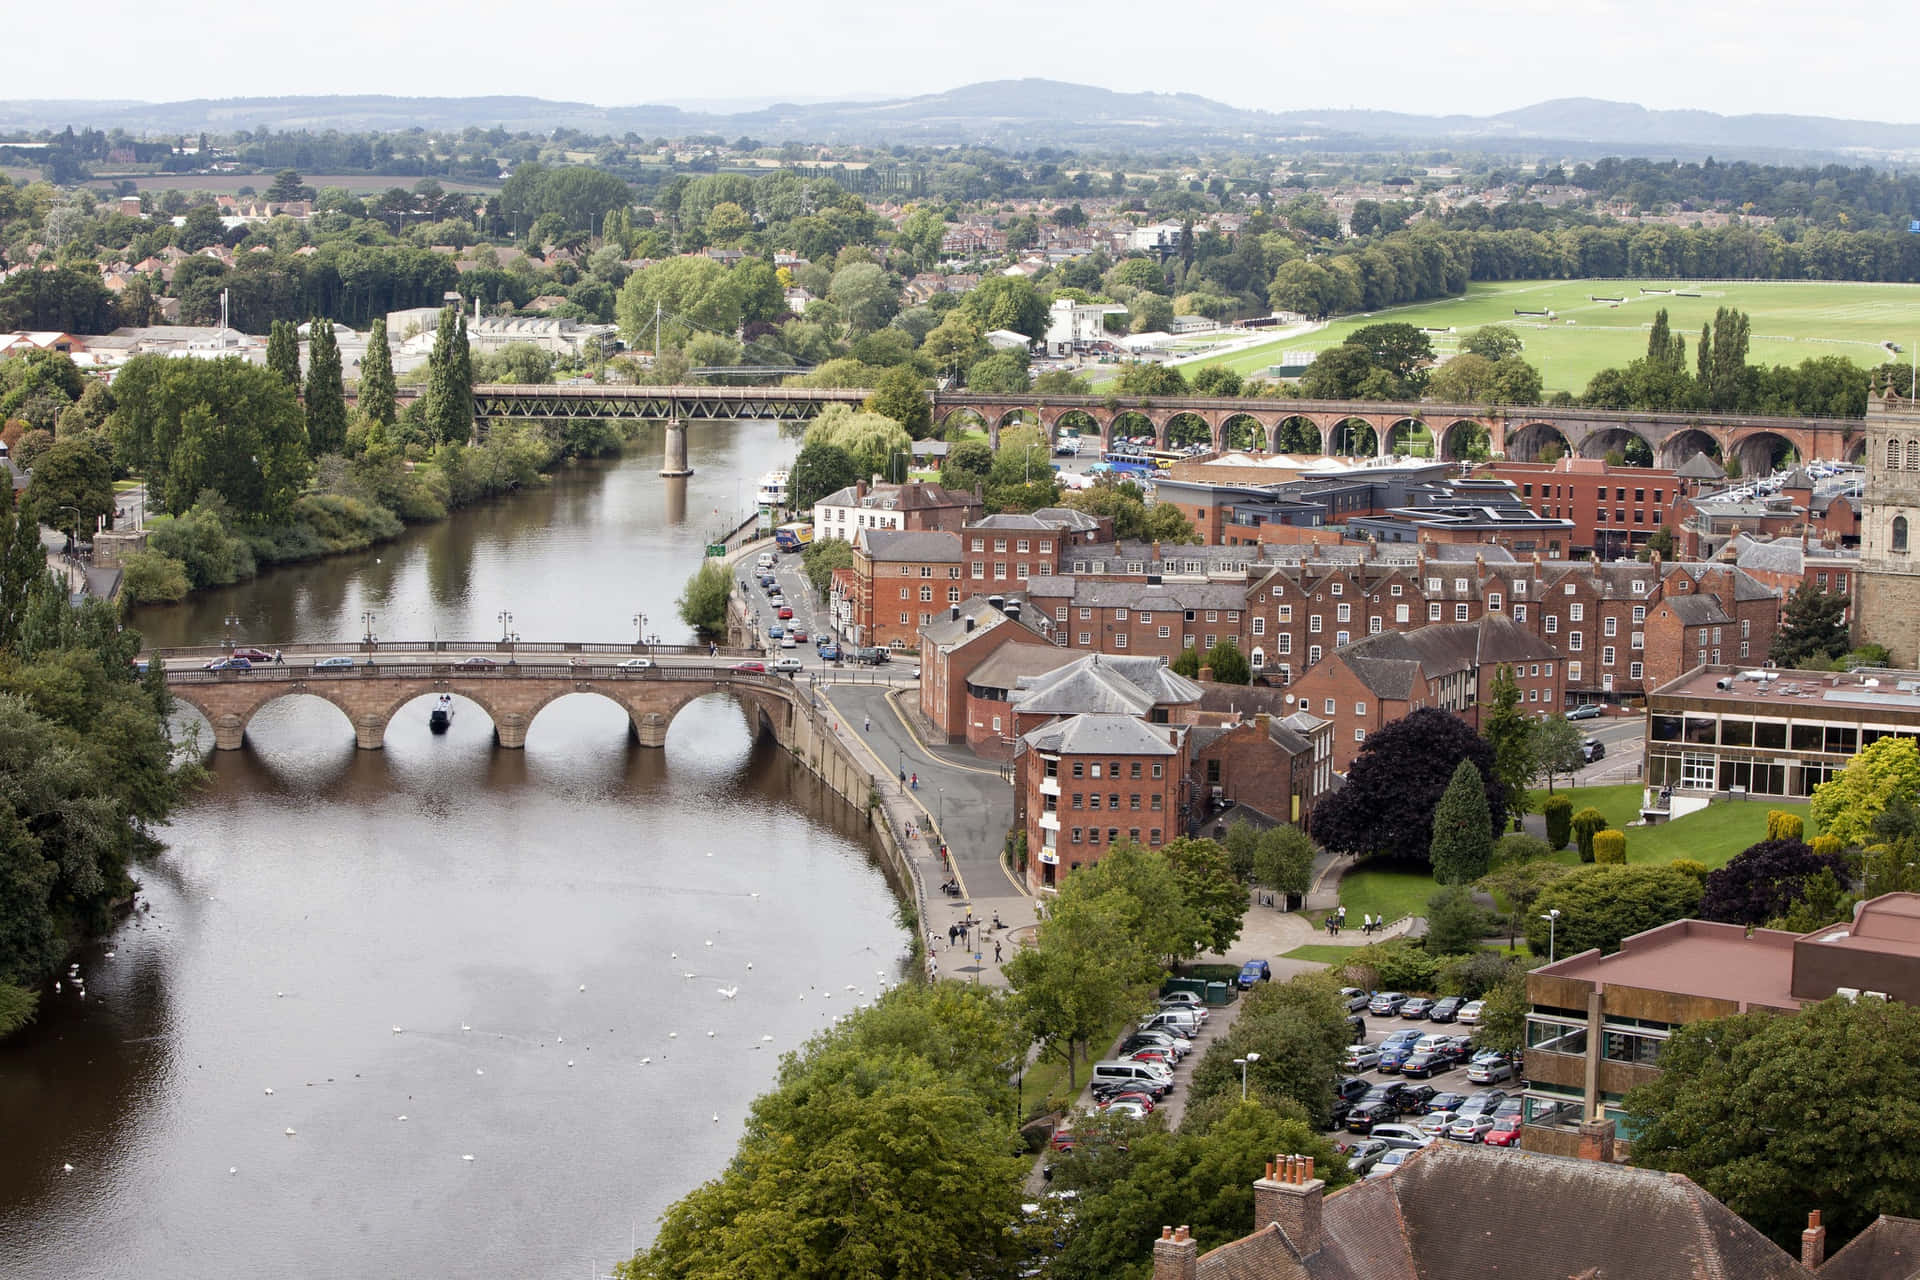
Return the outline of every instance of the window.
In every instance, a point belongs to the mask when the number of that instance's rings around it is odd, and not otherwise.
[[[1382,618],[1378,615],[1370,615],[1368,635],[1379,634],[1382,630]]]
[[[1331,596],[1338,598],[1342,596],[1343,592],[1343,584],[1336,581],[1331,583],[1329,588]]]
[[[1075,827],[1071,829],[1071,843],[1075,844],[1079,844],[1083,842],[1083,828],[1079,827]]]
[[[1646,592],[1647,584],[1644,580],[1635,578],[1630,584],[1630,590],[1633,595],[1644,595]]]
[[[1292,620],[1292,606],[1288,604],[1282,604],[1278,606],[1277,615],[1277,620],[1279,624],[1290,624]]]
[[[1126,648],[1128,638],[1125,632],[1120,632],[1113,635],[1113,647],[1117,650]]]
[[[1462,577],[1454,579],[1454,590],[1456,594],[1465,594],[1469,588],[1469,579]]]
[[[1629,673],[1630,679],[1639,680],[1643,679],[1644,669],[1644,664],[1638,661],[1629,663]]]
[[[1630,638],[1630,649],[1637,651],[1645,650],[1645,639],[1644,632],[1636,631],[1631,633]]]
[[[993,578],[996,580],[1005,580],[1007,576],[1007,566],[1005,562],[1000,562],[996,561],[993,566]]]
[[[1435,577],[1430,577],[1426,580],[1427,584],[1426,590],[1431,594],[1437,594],[1441,592],[1443,588],[1443,584],[1442,579]]]
[[[1617,634],[1617,618],[1612,616],[1608,616],[1603,619],[1603,636],[1612,637]]]
[[[1265,625],[1266,619],[1262,616],[1256,615],[1251,622],[1251,634],[1255,636],[1263,636],[1266,634]]]
[[[1140,611],[1137,615],[1138,621],[1144,624],[1150,624],[1152,621],[1152,615],[1151,611]]]
[[[1354,705],[1354,714],[1358,717],[1364,717],[1368,714],[1367,709],[1367,703],[1363,701],[1357,701]]]
[[[1898,470],[1900,465],[1900,452],[1898,442],[1889,438],[1886,448],[1886,467],[1890,470]]]
[[[1140,794],[1136,792],[1129,795],[1129,809],[1133,811],[1140,811],[1142,807]]]
[[[1324,714],[1330,717],[1337,714],[1337,701],[1333,698],[1326,698],[1324,701]]]
[[[1632,615],[1632,622],[1636,625],[1644,623],[1646,616],[1646,606],[1641,605],[1633,606]]]
[[[1512,609],[1512,616],[1515,621],[1524,623],[1527,619],[1528,606],[1524,604],[1515,604]]]
[[[1309,647],[1308,656],[1308,666],[1319,664],[1323,655],[1323,651],[1322,646],[1314,645]]]
[[[1322,615],[1315,614],[1309,616],[1308,623],[1308,631],[1312,634],[1318,634],[1322,632]]]
[[[1891,550],[1896,553],[1906,553],[1908,549],[1908,522],[1905,516],[1896,516],[1892,523]]]
[[[1102,766],[1096,762],[1089,765],[1090,773],[1090,777],[1097,779],[1101,777],[1101,772]]]
[[[1527,595],[1527,581],[1523,579],[1512,582],[1512,593],[1517,597],[1522,597]]]
[[[919,576],[923,578],[928,578],[932,577],[932,567],[929,565],[922,565],[919,570]]]
[[[1569,596],[1575,595],[1577,590],[1577,583],[1569,582],[1564,585],[1563,594]]]
[[[1502,609],[1503,598],[1501,593],[1497,592],[1490,592],[1487,597],[1487,606],[1489,610],[1496,611]]]
[[[1603,646],[1602,653],[1602,661],[1604,666],[1613,666],[1615,663],[1615,646]]]
[[[1394,605],[1394,619],[1397,624],[1404,624],[1408,623],[1410,619],[1409,606],[1405,604]]]
[[[1582,622],[1584,619],[1584,606],[1579,601],[1569,605],[1568,617],[1570,622]]]
[[[1402,594],[1402,584],[1398,583],[1393,583],[1390,589],[1390,595],[1394,597],[1400,597]]]
[[[1431,622],[1437,622],[1442,620],[1442,612],[1443,606],[1439,601],[1429,602],[1428,609],[1428,620]]]
[[[1281,633],[1276,636],[1276,652],[1281,655],[1289,655],[1292,651],[1292,637],[1290,633]]]
[[[904,626],[909,624],[909,615],[905,612],[899,613],[899,621],[900,625]]]
[[[1091,608],[1082,607],[1079,611],[1079,616],[1080,620],[1090,620],[1094,614]]]
[[[1571,661],[1567,663],[1567,677],[1570,682],[1582,679],[1582,664],[1577,661]]]
[[[1128,620],[1128,608],[1116,608],[1114,615],[1115,621],[1122,622]]]
[[[985,562],[977,561],[971,562],[971,577],[976,580],[983,580],[985,577]]]
[[[1584,632],[1574,631],[1568,633],[1567,639],[1569,652],[1581,652],[1583,648]]]
[[[1094,792],[1088,794],[1088,808],[1092,810],[1100,810],[1102,807],[1102,797],[1100,793]]]
[[[1071,798],[1071,807],[1074,811],[1083,809],[1083,794],[1078,792],[1074,792]]]
[[[1160,625],[1157,630],[1157,637],[1164,640],[1170,638],[1170,627],[1167,625]]]
[[[1351,605],[1347,603],[1342,603],[1336,606],[1336,622],[1343,623],[1350,622],[1351,618]]]
[[[993,548],[995,552],[1005,552],[1007,549],[1007,540],[1004,538],[995,538]]]
[[[921,586],[919,593],[919,598],[922,603],[932,603],[932,588],[929,586]]]
[[[1551,635],[1558,634],[1558,615],[1548,615],[1543,618],[1544,624],[1544,630],[1546,634]]]
[[[950,605],[958,604],[961,598],[959,588],[955,587],[949,587],[947,594],[947,600]]]
[[[1077,644],[1084,647],[1090,645],[1091,641],[1091,633],[1083,631],[1078,633],[1077,638]]]
[[[1084,766],[1083,762],[1075,761],[1072,767],[1072,776],[1075,778],[1080,778],[1084,776],[1083,770]]]
[[[1213,633],[1208,633],[1205,637],[1205,647],[1211,649],[1217,642],[1217,635]]]
[[[1464,602],[1460,602],[1455,604],[1455,622],[1465,622],[1469,620],[1469,613],[1470,607],[1468,603]]]
[[[1028,539],[1020,539],[1016,541],[1015,550],[1017,554],[1025,554],[1029,552],[1030,548],[1030,543]]]
[[[1353,738],[1356,743],[1364,742],[1366,737],[1366,731],[1364,728],[1356,727],[1353,732]]]
[[[1350,641],[1350,632],[1343,630],[1336,632],[1335,637],[1336,647],[1345,647]]]

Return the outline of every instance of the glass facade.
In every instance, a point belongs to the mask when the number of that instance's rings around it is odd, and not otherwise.
[[[1864,746],[1884,736],[1917,736],[1907,729],[1809,719],[1657,712],[1650,717],[1646,780],[1651,786],[1690,791],[1743,791],[1748,795],[1804,798],[1839,771]]]

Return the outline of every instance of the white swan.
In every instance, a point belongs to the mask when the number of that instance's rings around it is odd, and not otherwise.
[[[726,999],[731,1000],[737,997],[738,989],[738,985],[730,987],[725,987],[717,989],[719,995]]]

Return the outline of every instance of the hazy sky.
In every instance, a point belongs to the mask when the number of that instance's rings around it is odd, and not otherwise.
[[[987,79],[1040,76],[1126,90],[1189,91],[1239,106],[1277,110],[1343,107],[1486,114],[1557,97],[1583,96],[1727,113],[1782,112],[1900,121],[1916,118],[1901,6],[1857,0],[1668,0],[1363,0],[1357,4],[1263,0],[1051,4],[1044,0],[969,0],[965,3],[778,0],[547,6],[479,0],[456,4],[399,0],[155,9],[126,0],[100,0],[70,14],[42,8],[33,21],[9,23],[0,98],[128,98],[150,100],[342,93],[418,95],[517,94],[598,103],[767,101],[913,95]]]

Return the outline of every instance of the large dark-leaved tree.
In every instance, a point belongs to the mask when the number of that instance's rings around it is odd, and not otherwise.
[[[1845,859],[1838,854],[1820,855],[1799,839],[1777,839],[1756,843],[1707,876],[1700,912],[1705,919],[1755,926],[1787,913],[1804,895],[1807,879],[1826,869],[1843,881],[1846,875]]]
[[[1848,600],[1844,595],[1821,590],[1808,581],[1790,594],[1783,609],[1782,620],[1770,646],[1768,656],[1775,663],[1787,667],[1828,661],[1849,652],[1850,638],[1846,615]]]
[[[1507,818],[1506,789],[1494,774],[1494,749],[1462,720],[1435,708],[1422,708],[1372,734],[1351,766],[1344,786],[1315,805],[1312,830],[1327,849],[1425,862],[1430,855],[1433,813],[1461,760],[1471,761],[1484,781],[1490,832],[1500,832]]]

